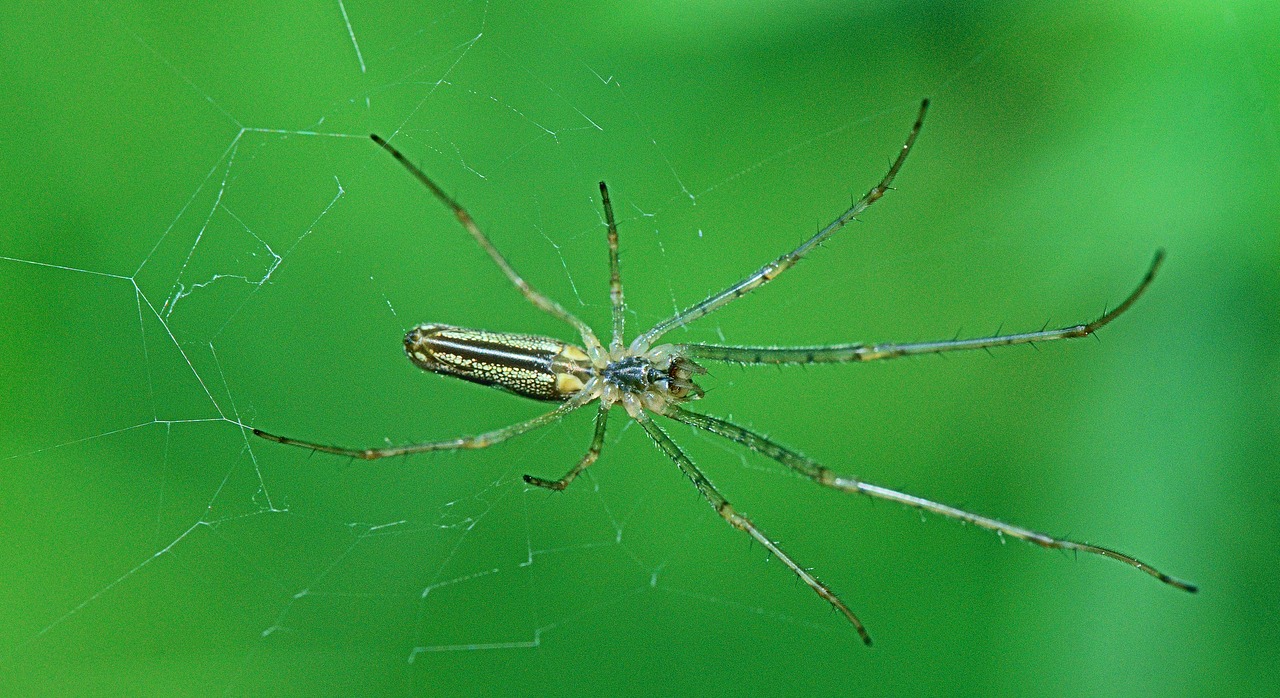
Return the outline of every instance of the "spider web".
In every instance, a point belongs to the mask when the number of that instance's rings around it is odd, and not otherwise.
[[[581,32],[519,8],[480,0],[394,9],[338,1],[283,13],[186,25],[109,3],[86,6],[84,39],[111,57],[98,67],[80,64],[100,107],[120,106],[128,118],[86,112],[54,144],[61,159],[119,163],[119,177],[53,220],[31,220],[31,229],[59,231],[52,240],[10,233],[0,240],[5,286],[27,289],[38,305],[11,308],[16,362],[7,430],[6,469],[20,474],[10,492],[25,532],[16,556],[31,574],[8,587],[26,611],[5,629],[12,663],[77,652],[98,668],[139,656],[168,658],[229,693],[318,684],[342,692],[428,686],[468,662],[440,658],[462,652],[525,652],[559,640],[569,645],[637,608],[714,623],[730,615],[826,643],[849,630],[773,565],[738,569],[761,556],[709,512],[675,470],[615,416],[601,463],[559,497],[523,486],[522,473],[557,476],[577,459],[591,433],[584,413],[490,450],[356,464],[256,440],[249,427],[350,447],[426,441],[473,433],[529,418],[546,407],[416,373],[399,351],[399,337],[413,324],[428,321],[568,337],[566,330],[522,301],[439,205],[366,137],[381,133],[455,193],[524,276],[599,329],[607,327],[607,271],[595,182],[606,175],[620,210],[631,329],[640,329],[774,255],[880,171],[900,140],[920,94],[943,98],[973,87],[996,44],[979,44],[928,77],[881,76],[879,96],[850,111],[828,89],[793,109],[821,114],[800,124],[760,122],[758,105],[741,104],[739,120],[701,118],[697,102],[657,111],[665,85],[634,83],[618,27],[606,27],[599,45],[577,45]],[[824,274],[798,274],[795,290],[691,329],[690,338],[788,343],[956,329],[944,307],[912,324],[879,310],[821,337],[821,322],[793,322],[827,286]],[[832,265],[870,255],[844,278],[855,287],[898,265],[932,266],[962,248],[1018,254],[1016,237],[960,227],[920,249],[823,250]],[[779,469],[705,436],[678,432],[695,457],[721,466],[724,490],[765,511],[769,492],[749,485],[754,478],[789,488]],[[742,139],[749,128],[774,129],[716,163],[671,143],[670,134],[722,143]],[[723,212],[769,196],[779,180],[795,183],[785,202],[752,227],[775,232],[757,238],[733,234],[759,212]],[[780,383],[729,372],[712,378],[713,393],[742,384],[775,391]],[[1020,299],[979,316],[1000,321],[1027,307],[1054,309],[1046,297]],[[780,502],[771,510],[780,527],[805,525]],[[792,501],[826,507],[831,500],[791,489]],[[711,71],[686,79],[729,90]],[[864,578],[833,570],[844,589]],[[807,554],[821,549],[821,537],[799,543]],[[85,650],[106,628],[111,642]],[[860,553],[854,543],[827,562]]]

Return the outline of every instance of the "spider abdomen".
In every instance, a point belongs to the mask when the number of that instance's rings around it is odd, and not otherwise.
[[[589,357],[582,348],[548,337],[485,331],[438,324],[423,324],[412,329],[404,338],[405,352],[413,363],[424,370],[498,388],[529,398],[550,401],[564,401],[582,389],[594,373]]]

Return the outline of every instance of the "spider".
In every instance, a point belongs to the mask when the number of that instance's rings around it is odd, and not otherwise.
[[[686,409],[683,404],[704,397],[694,378],[706,372],[695,360],[761,365],[867,362],[903,356],[978,349],[1089,336],[1128,310],[1152,282],[1164,255],[1159,250],[1142,281],[1122,303],[1087,324],[1015,334],[914,343],[848,344],[787,348],[726,346],[696,343],[658,344],[663,335],[708,315],[779,277],[888,192],[918,136],[930,101],[926,98],[904,143],[883,179],[818,233],[740,281],[648,329],[628,343],[624,342],[625,306],[620,273],[618,231],[606,183],[599,184],[606,225],[609,256],[612,333],[607,348],[584,322],[524,280],[479,228],[467,211],[404,155],[376,134],[370,137],[442,202],[524,297],[541,310],[571,325],[581,335],[581,346],[548,337],[469,329],[440,324],[420,324],[403,337],[407,357],[421,369],[505,390],[519,396],[560,404],[555,409],[526,421],[472,436],[412,445],[353,449],[300,440],[253,429],[255,435],[278,443],[367,460],[432,451],[485,448],[549,424],[597,400],[594,435],[584,456],[558,480],[524,474],[526,484],[560,492],[598,459],[611,409],[617,404],[685,474],[721,518],[759,543],[850,622],[864,643],[872,644],[864,625],[835,592],[794,559],[729,502],[650,414],[655,414],[729,439],[775,460],[824,487],[895,502],[969,523],[1045,547],[1089,553],[1117,560],[1184,591],[1195,592],[1197,588],[1117,550],[1049,535],[837,473],[795,450],[729,421]]]

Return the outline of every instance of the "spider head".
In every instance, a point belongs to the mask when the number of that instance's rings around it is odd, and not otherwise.
[[[634,394],[650,409],[661,412],[661,406],[670,403],[677,403],[701,398],[705,393],[693,380],[694,376],[706,373],[706,369],[689,359],[661,347],[641,354],[624,353],[620,358],[609,362],[601,372],[604,381],[619,393]]]

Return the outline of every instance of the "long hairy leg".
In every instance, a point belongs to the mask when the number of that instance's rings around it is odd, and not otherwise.
[[[528,484],[556,491],[562,491],[580,474],[597,460],[602,449],[606,428],[607,419],[610,407],[602,401],[595,420],[595,430],[593,438],[587,451],[576,465],[561,478],[553,481],[526,474],[522,478]]]
[[[538,308],[571,325],[578,331],[588,349],[598,349],[601,345],[591,329],[582,321],[556,302],[534,288],[520,276],[480,229],[466,210],[397,149],[375,134],[371,134],[371,139],[390,154],[436,197],[450,209],[458,220],[522,295]]]
[[[1091,322],[1057,329],[968,339],[957,339],[915,343],[847,344],[805,347],[737,347],[701,344],[673,344],[673,351],[690,358],[746,364],[792,364],[866,362],[904,356],[978,349],[1084,337],[1089,336],[1128,310],[1146,290],[1154,278],[1164,258],[1163,250],[1158,250],[1145,276],[1136,288],[1122,303]]]
[[[353,449],[311,442],[273,434],[257,428],[251,429],[255,435],[274,442],[347,457],[369,460],[432,451],[482,449],[556,421],[590,401],[589,392],[585,390],[554,410],[529,420],[477,435],[440,441],[390,447]]]
[[[735,528],[744,531],[789,568],[808,586],[837,610],[852,624],[865,644],[871,645],[871,639],[862,623],[837,595],[805,568],[797,563],[748,519],[735,511],[729,503],[669,436],[643,412],[639,412],[635,417],[657,446],[674,461],[721,517]]]
[[[599,184],[606,219],[610,268],[610,295],[612,310],[612,337],[609,347],[611,351],[619,351],[623,348],[625,321],[625,307],[623,289],[620,274],[618,231],[607,187],[602,180]]]
[[[926,98],[921,104],[916,120],[897,157],[882,180],[829,224],[798,247],[767,264],[746,278],[697,304],[658,324],[633,341],[631,349],[636,352],[643,352],[653,345],[655,341],[667,332],[690,323],[757,289],[780,275],[829,238],[882,197],[891,185],[912,148],[920,131],[930,101]]]
[[[1142,571],[1175,588],[1194,593],[1198,589],[1195,585],[1170,576],[1133,557],[1105,547],[1059,538],[909,494],[876,485],[854,478],[837,475],[815,461],[745,428],[721,419],[688,411],[670,404],[663,414],[677,421],[697,427],[735,441],[752,450],[772,458],[824,486],[843,491],[863,494],[874,498],[888,500],[962,521],[1047,548],[1077,551],[1098,555],[1116,560]]]

